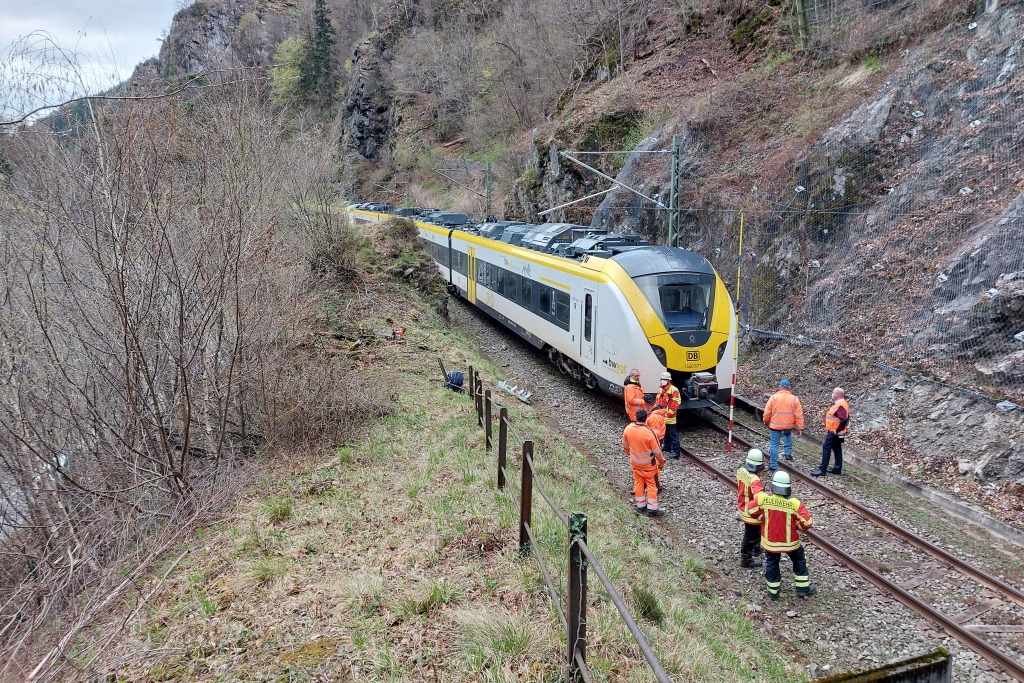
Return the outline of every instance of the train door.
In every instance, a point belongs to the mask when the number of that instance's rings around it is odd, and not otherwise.
[[[594,290],[589,288],[585,288],[582,316],[581,317],[582,328],[580,338],[580,354],[582,359],[592,361],[594,360],[594,340],[596,337],[596,294]]]
[[[475,248],[471,247],[467,247],[468,267],[468,281],[467,285],[468,299],[471,304],[476,304],[476,289],[477,267],[477,262],[475,254]]]

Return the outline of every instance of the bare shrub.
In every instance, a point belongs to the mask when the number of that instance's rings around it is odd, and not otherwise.
[[[244,455],[267,449],[338,441],[360,416],[357,389],[325,356],[302,350],[318,312],[308,265],[319,245],[308,226],[332,225],[325,220],[331,161],[316,138],[293,138],[286,143],[257,93],[246,86],[214,83],[188,100],[156,99],[100,109],[87,102],[53,127],[41,123],[5,138],[0,222],[0,678],[42,680],[69,670],[64,654],[76,633],[143,573],[162,549],[225,500],[225,490]]]

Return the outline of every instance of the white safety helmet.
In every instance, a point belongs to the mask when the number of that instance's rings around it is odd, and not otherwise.
[[[790,476],[786,471],[779,470],[772,476],[771,485],[771,489],[774,494],[787,497],[791,495],[792,489]]]
[[[752,473],[757,473],[764,469],[764,459],[763,452],[757,448],[753,448],[748,451],[744,465],[746,469]]]
[[[660,378],[662,380],[666,380],[670,381],[672,380],[672,376],[670,372],[666,371],[665,371],[661,373]]]

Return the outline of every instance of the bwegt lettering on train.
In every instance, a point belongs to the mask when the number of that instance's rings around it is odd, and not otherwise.
[[[727,401],[732,389],[736,335],[732,301],[721,278],[706,259],[685,249],[652,245],[636,235],[618,234],[587,226],[559,223],[538,225],[507,221],[476,224],[463,214],[433,210],[399,209],[380,204],[353,204],[346,207],[352,222],[382,222],[399,214],[415,223],[421,242],[437,264],[449,290],[474,305],[547,354],[558,368],[587,385],[620,397],[629,368],[640,368],[644,393],[656,394],[659,375],[667,369],[684,395],[683,408],[697,408]]]

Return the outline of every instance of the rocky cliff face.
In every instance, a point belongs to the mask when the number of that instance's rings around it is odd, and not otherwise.
[[[657,145],[646,139],[639,148],[665,147],[673,134],[683,133],[682,178],[693,187],[747,165],[754,177],[740,197],[732,186],[690,195],[701,202],[682,215],[687,247],[709,256],[728,282],[736,270],[736,225],[739,208],[747,208],[742,304],[748,321],[774,331],[815,336],[824,343],[785,353],[752,348],[752,365],[789,374],[798,368],[825,393],[837,382],[849,386],[866,431],[899,431],[920,460],[950,464],[981,479],[1024,479],[1024,433],[1019,405],[1024,403],[1024,189],[1021,132],[1024,127],[1024,4],[985,3],[978,13],[889,58],[897,63],[877,88],[824,129],[815,142],[794,154],[781,173],[771,168],[772,140],[760,148],[730,149],[721,141],[721,130],[693,120],[656,132]],[[609,187],[609,183],[589,175],[557,156],[557,149],[571,148],[564,129],[552,124],[535,135],[532,164],[506,205],[506,214],[535,220],[537,211]],[[592,224],[639,232],[664,239],[664,215],[633,193],[618,189],[608,194],[594,213]],[[617,177],[653,198],[667,196],[668,175],[663,167],[645,176],[636,173],[637,158],[628,160]],[[805,364],[825,347],[829,376]],[[904,379],[864,368],[881,359],[880,367],[902,369]],[[732,119],[728,126],[753,126],[755,122]],[[793,103],[793,107],[819,107],[814,101]],[[857,70],[847,78],[853,82],[866,76]]]
[[[302,3],[298,0],[198,0],[179,11],[175,16],[169,33],[159,53],[158,62],[163,76],[176,76],[235,66],[266,66],[270,64],[276,45],[296,28],[295,17]]]
[[[393,136],[400,122],[399,110],[394,99],[393,87],[390,81],[390,65],[397,35],[393,32],[389,34],[375,34],[356,47],[347,95],[341,109],[342,136],[339,144],[343,152],[351,152],[366,160],[377,160],[387,156],[393,146]]]

